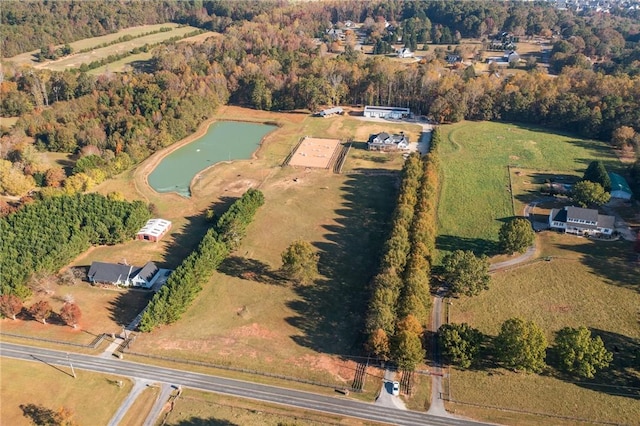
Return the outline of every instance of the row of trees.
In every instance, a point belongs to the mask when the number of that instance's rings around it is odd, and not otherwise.
[[[465,323],[459,324],[446,324],[440,328],[438,337],[445,357],[450,363],[464,368],[468,368],[490,357],[496,360],[498,364],[506,368],[528,372],[541,372],[546,366],[545,360],[547,355],[548,343],[545,335],[541,328],[532,321],[526,321],[520,318],[510,318],[503,323],[499,334],[489,343],[489,337]],[[554,351],[557,356],[559,369],[571,375],[581,378],[593,378],[597,370],[607,367],[613,358],[613,354],[607,350],[599,336],[593,337],[588,329],[584,326],[577,328],[566,327],[556,332]]]
[[[21,313],[24,308],[22,299],[12,294],[2,294],[0,297],[0,314],[5,317],[11,318],[15,321],[17,315]],[[78,305],[72,302],[65,302],[60,311],[59,316],[64,323],[75,328],[80,320],[82,315]],[[45,300],[40,300],[31,305],[26,311],[36,320],[46,324],[47,319],[54,313],[49,303]]]
[[[422,338],[424,327],[428,322],[429,309],[431,304],[430,293],[430,279],[431,261],[435,253],[435,206],[438,187],[438,162],[434,147],[439,141],[439,133],[435,129],[432,139],[431,152],[422,158],[417,154],[411,154],[404,164],[402,182],[394,215],[390,236],[385,245],[385,251],[381,261],[381,272],[372,280],[373,292],[368,309],[365,331],[368,337],[367,348],[381,359],[392,359],[401,368],[411,370],[423,360],[425,352],[422,346]]]
[[[198,246],[176,269],[170,276],[167,281],[155,295],[145,310],[138,328],[144,332],[149,332],[159,325],[172,323],[178,320],[187,309],[200,291],[205,283],[228,255],[239,243],[258,209],[264,202],[263,194],[258,190],[250,189],[220,217],[215,227],[208,230]]]
[[[76,256],[87,249],[92,245],[115,244],[131,239],[150,217],[149,208],[140,201],[128,202],[111,199],[98,194],[79,194],[70,196],[47,197],[40,201],[26,205],[18,211],[0,219],[0,234],[4,243],[0,246],[0,255],[3,259],[0,274],[0,294],[13,294],[24,299],[31,293],[26,281],[31,274],[56,271]]]

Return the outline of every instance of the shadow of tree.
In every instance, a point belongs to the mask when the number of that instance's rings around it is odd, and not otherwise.
[[[633,243],[625,241],[598,241],[594,242],[585,242],[584,244],[566,245],[559,245],[559,248],[583,254],[580,261],[596,275],[602,278],[606,283],[617,286],[626,288],[640,292],[640,265],[637,261],[637,257],[633,250]]]
[[[60,424],[60,417],[58,413],[53,410],[40,405],[32,404],[23,404],[19,406],[22,411],[24,416],[30,419],[34,424],[39,425],[53,425]]]
[[[619,334],[597,329],[591,329],[592,336],[599,336],[607,349],[613,353],[613,362],[605,369],[598,371],[593,379],[580,379],[560,371],[558,354],[555,347],[549,348],[546,363],[555,369],[551,374],[560,379],[594,391],[636,399],[640,399],[640,341]]]
[[[381,250],[388,233],[392,211],[395,204],[397,175],[350,175],[341,189],[345,192],[343,206],[335,212],[337,224],[326,225],[325,241],[313,243],[319,254],[319,271],[322,277],[310,285],[296,287],[296,293],[300,296],[299,300],[292,301],[287,304],[298,315],[285,319],[292,325],[304,332],[304,336],[292,336],[293,340],[299,344],[324,353],[345,354],[361,354],[363,339],[362,332],[367,304],[370,296],[368,284],[377,271]]]
[[[214,224],[208,221],[205,216],[205,211],[202,214],[186,217],[186,222],[181,228],[179,233],[174,234],[173,241],[169,243],[161,240],[159,244],[165,244],[166,247],[164,251],[166,254],[162,262],[156,262],[159,268],[175,269],[189,254],[195,250],[205,234]],[[215,215],[214,222],[228,209],[232,203],[238,199],[237,197],[221,197],[218,202],[213,204],[208,208],[214,211]]]
[[[119,293],[117,297],[109,302],[108,307],[110,314],[110,319],[122,326],[125,327],[141,312],[154,295],[151,291],[135,290],[127,290],[129,291]]]
[[[255,259],[250,259],[238,256],[230,256],[222,262],[217,271],[227,275],[257,282],[275,285],[284,285],[289,282],[279,275],[278,271],[272,269],[265,263]]]
[[[191,417],[191,418],[174,423],[168,424],[171,426],[238,426],[238,424],[225,419],[217,419],[212,417],[208,418]]]
[[[457,250],[472,251],[476,256],[485,255],[490,257],[501,253],[498,242],[477,238],[469,238],[450,235],[439,235],[436,239],[436,245],[438,250],[451,252]]]

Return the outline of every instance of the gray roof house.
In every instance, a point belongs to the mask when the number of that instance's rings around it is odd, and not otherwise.
[[[403,133],[391,135],[385,132],[383,132],[376,135],[371,135],[368,142],[368,149],[372,151],[387,151],[404,150],[408,149],[409,143],[409,139]]]
[[[89,271],[87,275],[88,279],[91,283],[103,283],[124,286],[130,286],[150,288],[153,284],[155,278],[159,270],[157,266],[152,262],[148,262],[142,267],[138,267],[130,265],[99,262],[92,262]]]
[[[614,232],[615,217],[607,215],[600,215],[597,210],[568,206],[563,209],[552,209],[549,215],[549,224],[550,228],[568,233],[589,236],[599,236],[604,235],[609,236]]]

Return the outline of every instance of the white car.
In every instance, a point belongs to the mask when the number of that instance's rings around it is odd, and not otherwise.
[[[400,384],[398,381],[394,381],[392,384],[392,395],[397,396],[399,396],[400,392]]]

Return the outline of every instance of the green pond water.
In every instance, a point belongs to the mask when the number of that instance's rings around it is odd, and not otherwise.
[[[261,124],[238,122],[214,122],[208,129],[205,135],[171,153],[160,162],[148,177],[148,181],[151,187],[159,192],[176,192],[189,198],[190,194],[189,186],[192,180],[199,172],[219,162],[251,158],[252,154],[257,148],[265,135],[276,128],[276,126]]]

